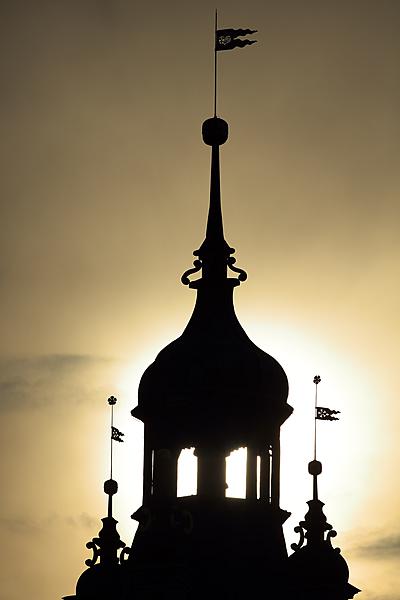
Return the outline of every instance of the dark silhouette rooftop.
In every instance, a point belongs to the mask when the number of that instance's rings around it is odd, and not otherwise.
[[[292,581],[293,591],[300,590],[298,600],[316,600],[322,597],[327,600],[339,598],[352,599],[360,590],[349,583],[349,571],[348,566],[339,549],[332,546],[332,538],[336,537],[337,533],[328,522],[323,510],[324,503],[318,499],[318,477],[322,471],[322,465],[318,460],[314,460],[309,463],[309,472],[313,477],[313,499],[307,502],[309,509],[304,519],[295,530],[300,536],[300,541],[291,545],[294,552],[289,558],[289,580]]]
[[[78,580],[76,595],[67,598],[79,600],[212,599],[245,599],[262,596],[279,600],[349,600],[359,591],[348,583],[348,567],[340,552],[332,547],[330,540],[335,535],[322,510],[323,504],[318,498],[317,477],[322,467],[316,459],[309,464],[314,480],[313,499],[308,502],[309,511],[297,530],[301,537],[292,556],[288,557],[282,526],[290,514],[280,507],[280,428],[293,411],[288,402],[288,382],[284,370],[276,360],[253,343],[240,325],[234,310],[233,290],[248,278],[244,270],[237,267],[233,248],[225,241],[220,194],[220,147],[228,140],[228,124],[216,115],[216,90],[215,86],[215,116],[202,123],[203,140],[211,149],[210,201],[204,242],[194,253],[194,264],[182,275],[182,283],[197,291],[194,312],[181,336],[165,347],[142,375],[137,404],[131,414],[144,423],[143,504],[131,515],[139,524],[130,550],[120,541],[112,511],[112,498],[118,487],[111,476],[104,486],[109,498],[108,515],[98,536],[87,545],[95,554],[87,563],[89,567]],[[226,498],[226,457],[238,447],[246,447],[246,498]],[[177,497],[178,459],[182,450],[194,446],[197,459],[197,492],[191,496]],[[217,51],[251,44],[237,38],[255,32],[251,30],[216,30],[215,69]],[[122,441],[122,433],[112,427],[112,440]],[[335,412],[325,408],[324,418],[331,418]]]
[[[182,447],[189,447],[212,441],[229,449],[247,445],[251,442],[261,447],[274,424],[282,424],[293,410],[287,405],[288,385],[286,375],[277,361],[259,348],[250,340],[237,319],[233,303],[233,289],[246,279],[243,271],[234,267],[233,250],[224,239],[220,192],[219,146],[228,139],[228,124],[221,119],[215,117],[203,123],[203,138],[206,144],[212,145],[210,202],[205,239],[199,249],[194,252],[196,271],[201,271],[201,278],[189,281],[190,269],[182,278],[184,283],[197,290],[197,300],[193,314],[183,334],[160,352],[155,361],[144,373],[139,388],[139,405],[131,413],[144,421],[160,422],[165,435],[176,441]],[[238,272],[238,277],[228,277],[228,268]]]

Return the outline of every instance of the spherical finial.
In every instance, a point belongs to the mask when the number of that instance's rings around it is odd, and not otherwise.
[[[202,134],[204,143],[210,146],[219,146],[223,144],[227,141],[228,137],[228,123],[222,119],[216,117],[205,120],[202,126]]]
[[[111,479],[104,482],[104,491],[107,495],[111,496],[117,493],[118,489],[118,485],[116,480]]]
[[[322,464],[321,462],[317,460],[314,460],[310,462],[308,466],[308,470],[311,475],[316,476],[320,475],[322,471]]]

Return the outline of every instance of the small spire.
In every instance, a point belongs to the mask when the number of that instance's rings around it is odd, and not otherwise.
[[[299,536],[299,542],[291,544],[291,548],[295,552],[289,557],[290,567],[291,590],[305,598],[314,597],[316,592],[318,597],[325,597],[328,592],[329,597],[345,600],[352,598],[361,590],[348,583],[349,571],[346,561],[341,555],[340,548],[332,546],[332,538],[336,537],[337,533],[328,522],[323,509],[325,504],[318,498],[318,477],[322,472],[322,464],[317,459],[317,436],[317,420],[338,420],[333,415],[340,412],[318,406],[318,386],[322,378],[317,374],[313,380],[315,387],[315,396],[314,459],[308,464],[308,470],[313,479],[313,498],[307,502],[308,510],[304,518],[294,530]]]
[[[212,244],[225,244],[230,255],[234,250],[227,245],[224,238],[222,212],[221,204],[220,181],[219,146],[224,144],[228,138],[228,125],[226,121],[215,116],[214,118],[208,119],[203,123],[202,130],[202,134],[204,143],[212,147],[211,171],[210,188],[210,201],[206,232],[206,240]]]
[[[315,395],[314,399],[315,403],[314,424],[314,458],[308,465],[308,471],[313,479],[313,493],[312,500],[307,502],[309,509],[305,517],[304,521],[300,522],[299,526],[295,528],[295,531],[300,534],[300,539],[299,543],[291,545],[292,549],[297,550],[303,545],[305,538],[309,544],[321,544],[326,542],[330,542],[331,538],[336,536],[336,532],[332,528],[332,526],[328,523],[323,511],[324,503],[319,500],[318,493],[318,477],[322,472],[322,463],[317,458],[317,420],[321,418],[318,412],[318,386],[321,381],[321,377],[317,375],[312,379],[315,386]],[[328,532],[327,538],[325,540],[325,532]]]
[[[317,460],[312,460],[308,466],[308,470],[313,478],[313,499],[307,502],[309,509],[303,521],[295,528],[295,532],[300,534],[300,541],[291,545],[291,547],[294,551],[301,549],[306,539],[308,545],[313,544],[320,544],[327,543],[331,544],[331,539],[337,535],[328,522],[323,510],[324,503],[318,499],[318,490],[317,479],[322,471],[322,464]],[[325,532],[329,533],[325,540]]]
[[[218,29],[218,13],[216,9],[215,14],[214,41],[214,116],[203,123],[202,129],[203,141],[212,148],[211,167],[210,202],[206,232],[206,237],[200,248],[193,253],[197,258],[193,263],[194,267],[189,269],[182,275],[181,280],[184,285],[188,285],[193,288],[199,288],[201,282],[208,283],[214,286],[226,283],[227,275],[227,268],[239,275],[236,279],[230,278],[229,283],[235,287],[248,278],[246,272],[234,266],[236,259],[230,255],[236,251],[228,245],[224,238],[220,191],[220,180],[219,147],[228,140],[228,123],[217,116],[217,99],[218,77],[217,72],[218,62],[217,58],[219,51],[231,50],[235,48],[240,48],[254,44],[257,40],[240,39],[257,32],[254,29]],[[202,279],[191,281],[189,276],[200,271],[202,269]]]
[[[108,403],[111,407],[111,434],[110,479],[104,482],[104,491],[108,498],[108,504],[107,517],[101,518],[103,525],[98,535],[85,545],[88,549],[92,549],[93,553],[92,558],[85,561],[85,564],[90,567],[94,566],[98,559],[102,565],[108,566],[119,563],[118,551],[122,548],[125,548],[125,543],[121,541],[116,527],[118,523],[113,516],[113,497],[118,491],[118,482],[112,478],[113,460],[113,441],[123,441],[116,436],[115,431],[119,434],[119,437],[123,434],[113,426],[113,410],[117,400],[113,395],[108,398]]]
[[[109,496],[109,507],[108,516],[101,519],[103,525],[98,535],[85,545],[93,551],[93,557],[84,561],[87,566],[92,567],[99,561],[104,566],[108,566],[119,563],[120,559],[118,555],[118,551],[126,546],[121,539],[116,527],[118,522],[112,516],[112,504],[110,501],[112,493],[106,492]],[[112,480],[107,480],[104,486],[105,490],[107,483],[115,487],[118,483]]]
[[[93,550],[93,558],[85,561],[88,566],[93,566],[99,557],[100,563],[107,564],[118,564],[119,560],[118,555],[118,550],[125,547],[125,543],[121,541],[120,537],[116,528],[117,522],[113,517],[112,512],[112,497],[118,492],[118,485],[115,480],[111,479],[104,482],[104,491],[108,496],[108,516],[102,519],[103,526],[99,533],[97,538],[94,538],[85,545]]]
[[[108,517],[112,517],[112,496],[116,494],[118,490],[118,486],[117,482],[113,478],[113,442],[116,441],[121,442],[125,441],[121,438],[125,435],[114,426],[114,407],[117,402],[117,398],[114,396],[110,396],[107,401],[111,408],[111,413],[110,424],[111,428],[110,433],[110,479],[104,483],[104,492],[109,496],[108,501]]]
[[[227,267],[238,274],[238,278],[234,280],[234,286],[247,279],[247,275],[243,270],[233,266],[237,260],[231,255],[236,251],[228,245],[224,237],[223,223],[221,202],[219,148],[228,140],[228,123],[220,118],[215,116],[203,122],[202,131],[204,144],[211,146],[211,166],[210,189],[210,199],[205,239],[200,248],[193,253],[198,259],[194,261],[194,268],[187,270],[181,278],[183,284],[196,288],[200,280],[190,281],[188,276],[202,269],[202,280],[216,284],[221,283],[227,279]]]
[[[295,552],[289,557],[290,565],[290,575],[292,580],[293,590],[303,592],[304,597],[313,597],[316,590],[320,591],[319,597],[326,597],[326,593],[335,592],[331,597],[346,600],[354,597],[360,590],[348,582],[349,572],[345,559],[341,555],[340,548],[332,546],[332,538],[336,537],[337,533],[328,522],[323,510],[324,504],[318,497],[317,478],[322,473],[322,464],[317,460],[313,460],[308,464],[308,469],[313,478],[313,499],[307,502],[309,508],[304,518],[294,530],[300,537],[298,543],[292,543],[291,548]]]

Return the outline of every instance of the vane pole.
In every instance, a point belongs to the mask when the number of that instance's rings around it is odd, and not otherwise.
[[[214,117],[216,117],[217,113],[217,65],[218,67],[217,58],[217,46],[216,42],[217,38],[218,14],[217,9],[215,12],[215,21],[214,44]]]
[[[113,426],[113,416],[114,404],[112,404],[111,407],[111,428],[110,433],[111,431],[110,448],[110,479],[112,479],[113,469],[113,440],[112,436]]]
[[[320,474],[322,470],[322,466],[317,459],[317,417],[318,385],[322,378],[318,375],[316,375],[313,380],[315,387],[315,403],[314,426],[314,461],[310,462],[308,468],[309,472],[313,477],[313,500],[318,500],[318,487],[317,478]]]
[[[313,380],[313,381],[315,385],[315,401],[314,422],[314,461],[316,461],[317,451],[317,416],[318,390],[318,384],[320,383],[321,379],[319,375],[316,375]]]
[[[114,404],[115,406],[117,400],[114,396],[110,396],[108,399],[108,403],[111,407],[111,421],[110,426],[111,424],[110,431],[110,479],[112,479],[113,469],[113,416]]]

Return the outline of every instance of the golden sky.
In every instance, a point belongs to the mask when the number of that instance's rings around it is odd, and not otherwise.
[[[115,418],[127,441],[116,449],[115,475],[121,484],[115,510],[123,540],[130,545],[135,528],[129,516],[140,504],[142,428],[128,413],[135,406],[138,379],[159,350],[183,330],[193,308],[194,292],[180,285],[180,275],[191,265],[192,253],[203,240],[209,189],[209,149],[201,143],[201,124],[212,112],[212,46],[214,1],[141,3],[125,0],[5,0],[0,4],[1,126],[1,300],[3,321],[0,352],[2,492],[0,600],[53,599],[71,593],[89,555],[84,544],[98,532],[107,504],[101,487],[108,476],[108,395],[118,396]],[[312,491],[306,463],[312,458],[313,375],[321,374],[320,403],[342,411],[339,423],[320,423],[321,494],[329,521],[338,531],[337,543],[350,563],[351,583],[363,589],[362,600],[399,600],[398,434],[400,385],[398,366],[399,311],[400,79],[400,3],[396,0],[317,0],[219,1],[220,26],[257,28],[258,45],[220,54],[220,114],[230,123],[230,138],[222,151],[222,189],[226,237],[250,278],[235,293],[238,317],[254,342],[278,359],[288,374],[293,415],[282,429],[282,508],[293,512],[284,532],[289,544],[297,540],[292,528],[303,518]]]

